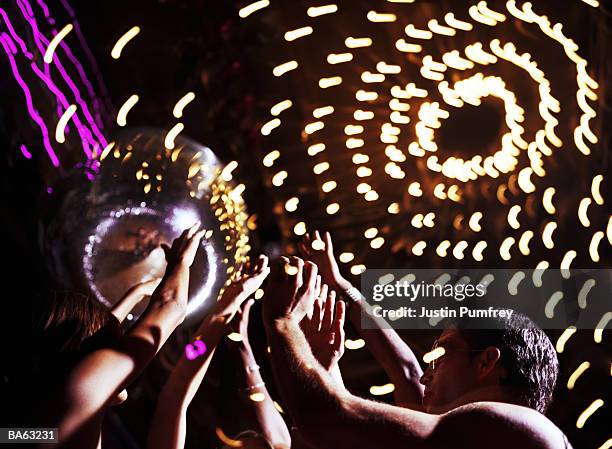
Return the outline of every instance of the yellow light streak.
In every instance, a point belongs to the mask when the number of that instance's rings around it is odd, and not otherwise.
[[[602,317],[595,327],[594,334],[594,340],[597,344],[602,342],[603,334],[603,330],[612,319],[612,312],[606,312]]]
[[[243,18],[247,17],[253,13],[270,5],[270,2],[267,0],[261,0],[256,2],[255,2],[244,7],[239,10],[239,17]]]
[[[482,228],[480,224],[481,223],[479,223],[483,216],[482,212],[475,212],[470,218],[468,223],[470,228],[475,232],[480,232]]]
[[[360,125],[346,125],[344,129],[345,134],[351,136],[349,135],[354,135],[362,133],[364,131],[364,127]]]
[[[181,99],[178,100],[173,109],[173,116],[176,118],[181,118],[183,113],[184,108],[191,102],[195,99],[195,94],[192,92],[188,92],[188,93],[184,95]]]
[[[478,10],[477,6],[474,5],[470,7],[468,11],[470,16],[476,21],[490,26],[494,26],[497,25],[497,21],[489,17],[485,16]]]
[[[365,341],[362,339],[358,339],[354,340],[350,339],[346,339],[345,342],[345,347],[350,350],[357,350],[362,348],[365,347]]]
[[[447,251],[450,247],[452,243],[448,240],[444,240],[437,246],[436,250],[436,254],[441,257],[446,257],[447,255]]]
[[[338,64],[351,61],[353,59],[353,55],[351,53],[347,53],[335,54],[332,53],[327,56],[327,62],[330,64]]]
[[[298,222],[294,227],[294,233],[299,236],[304,235],[306,232],[306,226],[304,222]],[[290,275],[293,274],[288,271],[287,270],[290,269],[295,268],[295,272],[294,274],[297,274],[297,267],[289,266],[287,266],[286,269],[286,273]]]
[[[468,245],[467,241],[463,240],[459,241],[453,249],[452,253],[455,258],[459,260],[463,259],[464,257],[464,251],[468,246]]]
[[[600,192],[600,187],[601,183],[603,180],[603,175],[597,175],[593,178],[591,186],[591,193],[593,198],[598,205],[602,205],[604,204],[604,200]]]
[[[316,121],[318,122],[313,122],[306,125],[304,129],[304,132],[309,135],[314,133],[324,128],[324,122],[320,121]]]
[[[385,75],[380,73],[372,73],[368,71],[366,71],[361,74],[361,80],[366,83],[376,83],[383,82],[385,79]]]
[[[298,62],[294,60],[293,60],[281,64],[273,68],[273,75],[277,77],[279,77],[283,75],[288,72],[289,72],[298,68]]]
[[[376,396],[380,396],[392,393],[395,389],[394,384],[390,383],[380,386],[371,386],[369,391],[371,395]]]
[[[563,278],[568,279],[569,277],[569,273],[570,265],[577,255],[576,251],[572,250],[568,250],[562,259],[560,265],[560,270]]]
[[[579,429],[583,428],[586,422],[590,417],[594,413],[600,408],[604,405],[604,401],[601,399],[596,399],[581,413],[576,422],[576,427]]]
[[[53,61],[54,55],[57,47],[61,42],[73,29],[72,24],[68,24],[57,33],[51,40],[44,54],[43,61],[47,64],[51,64]]]
[[[600,256],[598,252],[598,248],[599,244],[604,237],[604,231],[598,231],[594,233],[589,246],[589,252],[591,259],[595,262],[600,262]]]
[[[364,195],[364,199],[369,202],[376,201],[379,197],[378,193],[374,190],[370,190]]]
[[[65,129],[67,126],[69,121],[77,110],[77,105],[70,105],[64,112],[57,123],[55,135],[56,141],[59,143],[65,143]]]
[[[139,100],[138,95],[131,95],[121,107],[118,112],[117,117],[117,124],[122,127],[127,125],[126,119],[127,115],[133,107]]]
[[[569,327],[564,330],[564,331],[559,337],[556,343],[555,347],[557,352],[559,353],[563,353],[566,344],[573,334],[574,335],[578,329],[574,326],[569,326]]]
[[[340,85],[343,81],[342,77],[338,76],[332,76],[334,77],[322,78],[320,79],[318,84],[320,88],[325,89],[335,86]]]
[[[274,105],[270,110],[271,115],[276,116],[277,116],[282,112],[292,107],[293,104],[292,101],[287,99],[280,102]]]
[[[377,63],[376,68],[380,73],[385,74],[397,74],[401,73],[401,67],[398,65],[394,65],[388,64],[383,61],[381,61]]]
[[[413,26],[415,25],[410,24],[405,27],[405,33],[410,37],[416,39],[423,39],[425,40],[430,39],[433,37],[433,33],[431,31],[418,29]]]
[[[339,203],[331,203],[333,204],[329,204],[326,208],[326,213],[330,215],[336,214],[340,209],[340,207]]]
[[[365,143],[363,139],[355,138],[350,138],[346,140],[346,146],[347,148],[352,149],[363,147]]]
[[[280,187],[284,182],[288,175],[288,173],[287,172],[283,170],[275,174],[272,179],[272,184],[277,187]]]
[[[556,191],[554,187],[548,187],[544,192],[542,200],[542,203],[546,211],[550,214],[555,214],[556,210],[552,202],[552,199]]]
[[[345,45],[349,48],[359,48],[368,47],[372,45],[372,39],[367,37],[363,38],[358,38],[348,37],[345,41]]]
[[[465,31],[469,31],[473,29],[473,25],[471,23],[463,21],[456,19],[453,13],[449,11],[444,17],[445,20],[448,25],[457,29],[459,29]]]
[[[179,122],[174,126],[170,129],[165,137],[164,144],[167,149],[171,150],[175,148],[175,140],[178,135],[178,134],[182,132],[184,128],[183,124]]]
[[[562,291],[555,291],[550,297],[545,306],[545,316],[550,319],[554,319],[554,310],[558,303],[562,300],[564,296]]]
[[[313,172],[318,175],[323,173],[329,169],[330,168],[330,164],[327,162],[323,162],[316,164],[313,168]]]
[[[262,126],[261,130],[261,134],[265,136],[269,136],[272,131],[273,130],[278,127],[281,123],[280,119],[276,118],[269,121]]]
[[[576,369],[570,376],[567,383],[567,389],[571,391],[574,387],[576,382],[581,375],[590,367],[590,363],[588,361],[584,361],[586,362],[581,363]]]
[[[407,53],[418,53],[422,51],[422,46],[420,45],[406,42],[404,39],[398,39],[395,44],[396,47],[399,51]]]
[[[431,19],[428,23],[428,28],[434,33],[446,36],[454,36],[456,33],[455,29],[441,25],[436,19]]]
[[[511,259],[510,248],[514,245],[515,241],[516,240],[512,237],[507,237],[502,243],[499,251],[502,258],[502,259],[507,261]]]
[[[578,216],[581,223],[584,227],[590,227],[590,221],[588,217],[588,208],[592,202],[593,201],[589,198],[584,198],[580,201],[578,209]]]
[[[399,203],[395,202],[393,203],[392,203],[388,206],[387,211],[390,214],[399,214],[400,212],[400,207]]]
[[[337,187],[337,183],[334,181],[327,181],[321,187],[323,192],[328,193],[335,189]]]
[[[530,253],[529,244],[531,240],[534,236],[534,232],[530,230],[526,230],[521,236],[519,240],[519,248],[520,252],[524,255],[529,255]]]
[[[285,210],[289,212],[295,212],[297,209],[299,204],[299,200],[297,197],[293,197],[291,198],[285,202]]]
[[[313,28],[309,26],[305,26],[307,27],[303,27],[296,29],[288,31],[284,34],[284,39],[289,42],[291,42],[302,37],[304,37],[313,33]]]
[[[521,271],[517,271],[511,278],[507,285],[508,291],[511,295],[516,296],[518,293],[518,286],[520,283],[525,277],[525,273]]]
[[[350,269],[351,274],[355,275],[356,276],[360,275],[366,268],[366,266],[362,264],[356,264],[358,265],[353,265]]]
[[[355,120],[361,121],[366,120],[370,120],[374,118],[374,112],[370,111],[358,110],[356,110],[353,115]]]
[[[513,229],[518,229],[520,228],[520,224],[517,217],[521,210],[521,206],[519,205],[514,205],[509,210],[507,218],[508,222]]]
[[[220,441],[226,445],[233,448],[240,448],[244,446],[243,442],[239,440],[235,440],[230,438],[225,434],[221,428],[217,427],[215,430],[216,434]]]
[[[358,101],[362,101],[367,102],[376,100],[378,97],[378,93],[371,91],[358,90],[355,95],[355,96]]]
[[[332,106],[325,106],[315,109],[313,112],[313,116],[316,118],[320,118],[333,113],[334,111],[334,107]]]
[[[316,7],[309,7],[307,11],[307,15],[310,17],[320,17],[318,16],[334,13],[338,11],[338,6],[335,4],[327,4],[329,5],[324,5]]]
[[[367,19],[372,22],[377,23],[383,23],[394,22],[397,20],[397,16],[395,14],[387,13],[379,13],[375,11],[369,11],[367,14]]]
[[[423,361],[426,365],[438,359],[443,356],[446,352],[444,347],[438,347],[428,352],[423,355]]]
[[[309,156],[314,156],[321,152],[325,150],[326,146],[322,143],[317,143],[319,144],[314,144],[308,147],[307,152]]]
[[[111,57],[116,60],[119,59],[125,46],[126,46],[128,42],[138,35],[140,33],[140,29],[137,25],[128,30],[125,34],[119,38],[113,47],[111,53]]]
[[[553,221],[551,221],[545,225],[542,234],[542,240],[547,249],[553,249],[554,247],[554,243],[552,237],[553,233],[556,229],[557,227],[557,223]]]
[[[472,252],[472,255],[474,259],[478,261],[482,261],[484,258],[482,254],[484,250],[488,245],[486,241],[479,241],[475,246]]]

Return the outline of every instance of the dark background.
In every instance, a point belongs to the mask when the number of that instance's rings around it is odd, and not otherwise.
[[[110,0],[106,1],[75,1],[72,5],[106,88],[98,91],[107,106],[107,130],[111,130],[115,111],[132,93],[138,93],[141,102],[129,115],[130,125],[168,128],[174,123],[170,113],[176,100],[191,89],[198,97],[184,112],[185,134],[211,147],[223,161],[239,160],[238,179],[247,185],[246,199],[250,213],[257,215],[258,230],[254,233],[255,251],[278,249],[292,251],[295,238],[291,231],[296,219],[283,212],[282,205],[290,195],[270,188],[270,172],[262,167],[261,158],[272,145],[295,146],[287,131],[267,142],[258,130],[269,118],[269,107],[288,94],[301,93],[300,103],[290,117],[290,123],[305,123],[312,108],[323,100],[304,83],[320,73],[314,55],[330,40],[351,27],[351,13],[343,16],[342,23],[326,21],[316,40],[287,49],[282,40],[284,31],[302,26],[304,11],[315,3],[281,2],[242,21],[236,11],[248,2]],[[19,344],[26,325],[21,322],[33,297],[56,284],[48,278],[44,254],[40,254],[41,217],[54,212],[47,191],[83,159],[73,147],[61,153],[62,167],[52,168],[42,150],[33,151],[33,160],[24,159],[18,146],[25,141],[31,150],[41,146],[24,110],[23,96],[8,74],[6,60],[0,57],[0,197],[3,201],[0,221],[4,252],[4,311],[3,366],[8,366],[26,349]],[[561,371],[549,417],[562,428],[576,448],[597,448],[610,436],[610,340],[605,331],[603,344],[593,344],[592,332],[579,331],[560,355]],[[607,84],[610,77],[610,10],[607,1],[596,11],[578,0],[536,2],[552,18],[565,24],[564,31],[575,39],[599,84],[599,115],[594,129],[601,138],[589,166],[582,166],[569,152],[559,155],[556,168],[551,169],[552,182],[560,192],[573,192],[589,184],[594,169],[608,177],[610,96]],[[333,219],[316,211],[323,200],[313,187],[314,181],[306,176],[293,185],[310,213],[309,226],[330,229],[339,243],[349,244],[362,260],[374,267],[432,267],[442,263],[434,257],[416,261],[400,243],[398,252],[374,253],[359,239],[363,222],[386,223],[388,240],[412,238],[404,225],[408,216],[392,217],[367,208]],[[219,425],[229,435],[253,426],[237,393],[233,361],[227,351],[220,350],[190,411],[188,447],[219,447],[213,429]],[[171,365],[177,342],[172,342],[131,389],[129,402],[116,409],[108,422],[116,438],[116,447],[143,447],[156,396]],[[477,111],[468,109],[447,123],[438,141],[444,146],[454,144],[454,152],[468,154],[473,146],[486,147],[497,139],[502,118],[494,107]],[[369,386],[387,383],[386,376],[365,350],[346,352],[341,365],[348,389],[367,398]],[[574,214],[557,232],[559,244],[551,259],[559,261],[566,244],[588,245]],[[303,79],[276,80],[270,75],[274,65],[294,57],[306,60]],[[120,60],[110,59],[110,51],[117,38],[137,23],[142,33],[127,45]],[[531,54],[537,55],[553,79],[566,77],[568,69],[557,65],[536,40]],[[578,414],[598,396],[607,402],[580,431],[574,427]],[[436,335],[407,331],[401,333],[420,355],[427,351]],[[468,2],[423,1],[421,8],[424,15],[447,10],[463,10]],[[533,266],[540,260],[536,250],[532,256],[506,263],[500,259],[488,261],[490,268]],[[565,386],[569,375],[585,359],[593,364],[571,392]],[[262,361],[265,344],[260,323],[252,319],[252,336]],[[61,2],[52,1],[48,3],[59,24],[70,19]],[[357,15],[369,9],[372,2],[342,2],[341,6]],[[564,104],[574,101],[573,90],[555,87],[553,92]],[[609,247],[604,239],[601,246],[607,249],[597,267],[610,268]],[[285,161],[286,166],[298,170],[304,158],[296,157]],[[530,90],[517,86],[517,96],[529,103]],[[574,117],[563,116],[561,126],[567,134]],[[490,131],[476,134],[464,131],[475,124]],[[500,228],[492,225],[485,236],[497,237]],[[449,226],[435,231],[450,236],[455,231]],[[595,265],[588,259],[579,259],[577,265],[587,267]],[[610,185],[602,184],[602,193],[607,199]],[[401,28],[414,17],[400,17]],[[609,212],[594,219],[605,224]],[[421,239],[435,238],[422,229]],[[5,7],[14,11],[13,0],[7,0]],[[561,332],[550,331],[553,343]],[[54,113],[50,101],[45,113]]]

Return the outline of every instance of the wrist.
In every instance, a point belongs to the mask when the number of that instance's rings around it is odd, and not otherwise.
[[[338,291],[338,293],[344,292],[345,291],[352,287],[352,284],[341,276],[339,276],[334,282],[334,289]]]

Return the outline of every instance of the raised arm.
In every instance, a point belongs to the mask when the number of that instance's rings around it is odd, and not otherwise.
[[[151,296],[160,283],[162,279],[153,279],[136,284],[129,289],[117,303],[115,303],[111,309],[111,313],[115,316],[120,323],[122,323],[135,306],[147,296]]]
[[[239,357],[241,363],[240,370],[243,381],[242,398],[247,405],[252,408],[262,433],[272,448],[277,449],[283,448],[287,449],[291,447],[291,436],[284,420],[276,408],[263,380],[248,337],[248,326],[250,310],[254,300],[249,300],[244,305],[242,311],[238,313],[232,324],[233,329],[242,336],[242,340],[231,345]]]
[[[294,258],[292,262],[298,269],[290,271],[274,267],[264,301],[264,322],[270,346],[273,371],[286,407],[297,426],[302,438],[314,447],[332,447],[336,449],[365,449],[389,447],[404,447],[408,449],[429,449],[445,447],[479,449],[489,448],[494,440],[495,446],[507,449],[520,447],[529,449],[560,448],[557,444],[548,444],[544,434],[535,434],[526,422],[533,417],[520,417],[530,410],[520,407],[515,416],[511,416],[494,403],[466,406],[444,415],[432,415],[417,411],[366,400],[354,396],[336,384],[314,357],[299,326],[300,322],[314,302],[314,279],[317,270],[314,264]],[[530,415],[539,415],[534,410]]]
[[[395,386],[394,397],[397,405],[419,409],[423,395],[423,387],[419,381],[423,373],[417,358],[413,352],[396,331],[381,319],[368,314],[365,302],[349,298],[346,292],[354,287],[342,276],[333,251],[333,244],[329,232],[324,233],[324,241],[316,230],[314,236],[307,235],[304,241],[300,245],[300,249],[306,258],[314,262],[319,268],[323,281],[327,283],[334,289],[348,302],[348,318],[366,343],[373,356],[381,365]],[[362,320],[369,320],[368,326],[363,326]]]
[[[344,326],[346,305],[343,301],[336,301],[335,291],[329,290],[327,284],[320,285],[320,276],[317,276],[316,294],[312,313],[308,313],[300,323],[301,328],[314,356],[318,361],[331,375],[334,380],[340,385],[344,385],[338,362],[344,353],[344,343],[345,339]]]
[[[89,443],[99,437],[99,424],[104,410],[117,394],[127,386],[146,366],[178,325],[183,321],[186,309],[189,278],[189,271],[200,243],[203,231],[198,232],[198,224],[187,230],[174,241],[171,248],[165,248],[168,263],[164,277],[152,296],[146,311],[138,322],[119,341],[116,347],[99,349],[85,356],[68,375],[61,397],[62,402],[49,405],[48,414],[53,416],[62,441],[68,446],[77,445],[72,438]],[[87,447],[87,443],[80,446]]]
[[[148,449],[179,449],[184,447],[186,432],[186,418],[187,410],[203,379],[219,342],[229,329],[229,324],[239,309],[241,304],[259,287],[268,274],[267,257],[261,256],[259,260],[248,269],[240,274],[225,290],[219,301],[215,304],[212,311],[202,322],[190,344],[171,373],[159,396],[158,404],[150,427]]]

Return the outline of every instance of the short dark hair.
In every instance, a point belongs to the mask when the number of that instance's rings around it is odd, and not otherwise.
[[[519,402],[542,413],[546,411],[551,401],[559,370],[559,363],[555,349],[551,341],[544,331],[540,328],[528,317],[515,311],[510,317],[503,317],[487,318],[491,323],[483,323],[483,318],[462,320],[455,321],[452,327],[457,329],[463,338],[471,348],[480,349],[491,346],[496,347],[500,350],[501,355],[499,363],[506,370],[507,374],[501,381],[503,387],[519,395]]]

